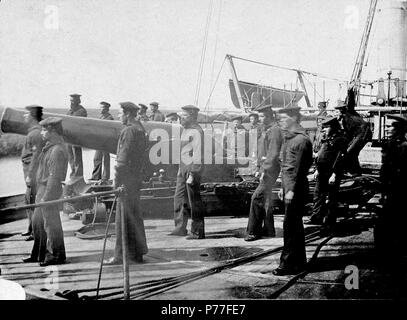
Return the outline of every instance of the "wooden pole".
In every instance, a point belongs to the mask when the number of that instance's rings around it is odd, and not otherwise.
[[[130,298],[130,292],[129,269],[129,264],[128,247],[127,224],[127,217],[124,208],[123,200],[124,196],[120,196],[121,198],[119,202],[120,204],[121,223],[122,245],[123,272],[123,282],[124,300],[129,300]]]

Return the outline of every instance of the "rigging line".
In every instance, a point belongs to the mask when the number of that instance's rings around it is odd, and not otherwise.
[[[215,62],[217,51],[219,35],[220,26],[221,14],[222,10],[222,6],[223,0],[220,0],[219,5],[217,23],[216,32],[215,45],[213,59],[211,74],[210,83],[211,87],[213,84],[214,73],[215,67]]]
[[[199,69],[198,74],[196,90],[195,97],[195,105],[198,105],[200,89],[202,80],[202,77],[204,64],[206,52],[207,43],[212,12],[213,6],[213,0],[210,0],[210,5],[209,5],[207,17],[206,22],[205,31],[202,50],[201,53],[201,57]]]
[[[271,67],[284,70],[299,72],[306,74],[312,75],[320,78],[337,81],[340,82],[346,82],[349,80],[335,78],[326,76],[324,75],[310,72],[299,69],[285,67],[267,63],[257,61],[249,59],[239,57],[231,55],[229,55],[230,57],[244,61],[262,65]]]
[[[304,77],[306,80],[313,88],[320,98],[323,99],[323,97],[321,96],[316,88],[316,84],[315,86],[311,83],[309,79],[306,79],[308,78],[304,76]]]
[[[213,85],[209,96],[205,105],[204,112],[206,112],[210,102],[210,100],[214,91],[216,85],[218,81],[222,70],[225,62],[226,60],[226,56],[223,61],[217,76]]]

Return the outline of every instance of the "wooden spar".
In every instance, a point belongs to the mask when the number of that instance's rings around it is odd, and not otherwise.
[[[121,188],[117,188],[117,189],[110,191],[95,192],[79,196],[55,200],[47,201],[40,203],[33,204],[13,207],[11,207],[0,209],[0,212],[14,210],[31,209],[39,207],[44,207],[46,206],[58,204],[66,202],[72,202],[85,199],[101,196],[105,195],[118,194],[122,192],[124,190]]]
[[[230,55],[226,55],[226,59],[228,60],[231,72],[232,78],[234,85],[236,93],[238,99],[239,107],[240,109],[244,109],[244,106],[242,96],[240,89],[237,74],[234,65],[233,61],[233,57]]]
[[[130,290],[129,269],[129,263],[128,246],[127,223],[127,217],[124,208],[124,203],[123,205],[124,200],[122,195],[120,201],[119,200],[121,215],[121,221],[122,249],[123,271],[123,282],[124,300],[129,300],[130,298]]]
[[[308,108],[312,108],[308,95],[303,78],[302,73],[302,72],[298,70],[297,72],[299,81],[300,81],[301,86],[305,94],[304,96],[306,101],[307,105]]]

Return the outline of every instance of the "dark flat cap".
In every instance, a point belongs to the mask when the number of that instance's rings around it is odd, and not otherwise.
[[[44,127],[54,127],[62,125],[62,121],[63,119],[59,117],[49,117],[39,122],[40,125]]]
[[[138,104],[141,109],[148,109],[148,107],[144,104],[140,103]]]
[[[389,119],[390,119],[394,120],[405,126],[407,126],[407,119],[399,115],[396,115],[390,114],[385,116]]]
[[[330,117],[326,118],[326,119],[322,121],[321,125],[325,127],[328,126],[336,127],[340,127],[340,124],[337,118],[335,117]]]
[[[138,111],[140,109],[135,103],[128,101],[124,102],[121,102],[119,103],[120,107],[124,110],[130,110],[134,112]]]
[[[327,106],[327,102],[325,101],[320,101],[318,104],[318,106],[325,107]]]
[[[167,118],[172,117],[177,117],[178,118],[179,117],[177,113],[175,112],[173,112],[166,115]]]
[[[273,111],[272,110],[272,105],[261,105],[263,106],[258,106],[258,107],[253,110],[255,111],[264,113],[265,112]]]
[[[185,110],[191,112],[199,112],[200,110],[199,108],[193,105],[187,105],[180,108],[183,110]]]
[[[42,112],[43,108],[44,107],[37,105],[29,105],[24,108],[27,109],[29,111],[39,111],[41,110]]]
[[[250,117],[255,116],[253,117],[259,118],[259,114],[257,113],[249,113],[248,117]]]
[[[103,101],[101,101],[100,104],[104,106],[109,107],[111,106],[110,103]]]
[[[232,122],[234,120],[241,120],[242,121],[243,120],[243,116],[241,115],[236,115],[231,118]]]
[[[341,100],[339,100],[337,104],[338,105],[333,108],[337,109],[346,108],[347,106],[346,102]]]
[[[82,96],[79,94],[70,94],[71,97],[75,98],[79,98]]]
[[[301,108],[297,106],[290,106],[292,107],[287,107],[279,109],[277,112],[280,114],[298,114]]]
[[[158,102],[151,102],[150,105],[155,106],[157,106],[158,108],[159,104]]]

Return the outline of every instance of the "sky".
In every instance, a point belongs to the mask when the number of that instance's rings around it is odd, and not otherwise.
[[[55,108],[69,108],[69,93],[81,93],[84,107],[96,108],[101,100],[109,101],[115,109],[120,101],[130,101],[147,104],[152,101],[158,101],[163,108],[177,108],[187,104],[195,103],[199,69],[209,8],[212,4],[198,105],[202,110],[207,103],[209,95],[214,86],[209,108],[224,110],[232,107],[227,81],[231,77],[228,64],[222,64],[227,54],[276,65],[302,69],[335,78],[348,80],[351,76],[369,5],[369,0],[132,0],[1,0],[0,5],[0,104],[11,107],[19,107],[33,103]],[[272,68],[262,67],[236,60],[235,67],[240,80],[280,86],[296,86],[296,74]],[[322,98],[321,78],[310,77],[306,83],[317,83],[317,92],[309,91],[311,100]],[[337,82],[333,81],[333,89],[325,89],[331,93],[338,89]]]

